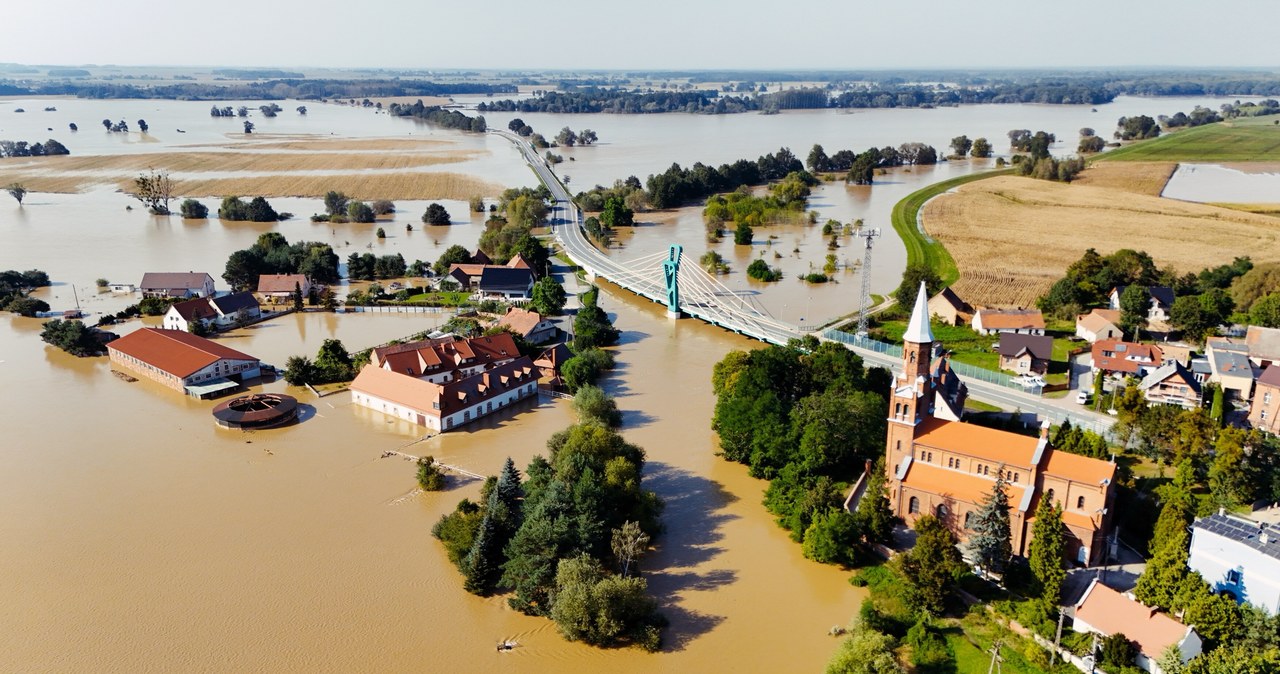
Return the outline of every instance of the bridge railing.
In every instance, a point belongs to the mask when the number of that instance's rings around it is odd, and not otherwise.
[[[1000,372],[978,367],[951,359],[950,364],[951,369],[964,378],[990,383],[1037,395],[1042,395],[1042,388],[1037,386],[1026,387],[1016,382],[1013,376]],[[902,358],[903,351],[901,346],[833,329],[827,329],[822,333],[823,338],[897,358]]]

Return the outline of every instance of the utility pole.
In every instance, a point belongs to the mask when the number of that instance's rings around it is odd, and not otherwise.
[[[988,674],[1002,674],[1002,659],[999,654],[1001,646],[1001,641],[996,639],[989,653],[992,655],[988,671]]]
[[[862,279],[858,324],[856,334],[861,337],[867,336],[868,318],[867,312],[869,308],[870,296],[870,269],[873,247],[873,241],[881,235],[881,228],[862,228],[858,235],[865,240],[864,256],[861,269]]]

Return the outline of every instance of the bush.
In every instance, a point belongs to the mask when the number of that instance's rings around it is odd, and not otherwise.
[[[377,200],[372,203],[372,210],[377,215],[385,215],[393,213],[396,211],[394,203],[388,200]]]
[[[439,491],[444,489],[446,480],[444,475],[436,464],[432,456],[425,456],[418,459],[417,481],[421,488],[426,491]]]
[[[185,219],[206,219],[208,215],[208,208],[200,202],[194,199],[185,199],[180,205],[180,215]]]
[[[747,273],[749,277],[760,281],[771,282],[780,280],[782,274],[780,270],[771,267],[761,259],[757,259],[750,264],[747,269]]]
[[[353,201],[348,204],[347,212],[348,218],[353,222],[365,224],[373,223],[375,220],[375,210],[367,204],[361,201]]]
[[[45,302],[38,299],[20,295],[15,297],[4,306],[4,310],[26,317],[34,317],[37,313],[49,311],[51,307]]]
[[[422,222],[429,225],[447,225],[451,224],[451,219],[449,214],[445,208],[439,203],[430,203],[422,217]]]
[[[825,274],[819,273],[811,273],[802,277],[803,280],[809,283],[819,284],[828,282],[829,278]]]

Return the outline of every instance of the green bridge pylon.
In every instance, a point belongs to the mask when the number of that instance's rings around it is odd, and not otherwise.
[[[680,306],[678,279],[679,266],[682,255],[682,246],[678,244],[672,244],[669,249],[668,258],[662,262],[667,295],[668,311],[669,315],[678,317],[681,313]]]

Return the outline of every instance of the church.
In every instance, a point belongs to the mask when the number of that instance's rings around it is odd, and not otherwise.
[[[890,398],[886,452],[887,488],[892,511],[910,526],[922,515],[934,514],[946,523],[962,542],[967,538],[968,526],[1000,475],[1005,479],[1011,508],[1010,519],[1013,554],[1027,556],[1035,512],[1042,498],[1054,499],[1063,510],[1068,560],[1083,565],[1098,565],[1104,558],[1114,505],[1116,466],[1113,462],[1056,451],[1049,445],[1047,424],[1036,438],[961,422],[966,389],[949,365],[947,356],[934,354],[937,348],[930,325],[925,289],[922,283],[904,338],[902,371],[895,376]]]

